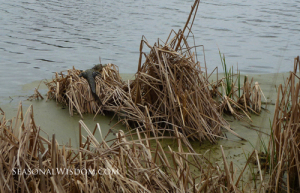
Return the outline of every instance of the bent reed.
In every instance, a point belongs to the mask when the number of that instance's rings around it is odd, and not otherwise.
[[[294,59],[294,69],[290,73],[284,84],[279,84],[276,104],[273,121],[271,129],[272,129],[268,148],[268,163],[270,176],[269,185],[270,187],[269,192],[282,192],[288,190],[288,192],[299,192],[300,188],[300,79],[299,75],[300,69],[300,61],[299,56]]]
[[[147,137],[147,132],[141,132],[137,129],[135,133],[126,134],[121,130],[117,133],[116,138],[110,141],[106,141],[102,134],[99,123],[92,132],[81,119],[79,122],[79,134],[83,128],[88,134],[87,136],[80,135],[80,140],[79,148],[74,148],[69,145],[59,145],[53,134],[52,139],[42,136],[43,131],[36,124],[33,115],[33,107],[30,106],[24,116],[21,102],[15,119],[6,119],[5,113],[1,109],[0,130],[0,192],[87,192],[192,192],[223,192],[227,190],[236,190],[241,175],[234,184],[233,166],[222,171],[218,165],[210,163],[207,158],[195,152],[187,139],[176,128],[172,131],[178,146],[176,152],[170,148],[168,154],[162,147],[155,131],[151,133],[154,137]],[[98,175],[88,172],[75,173],[49,172],[37,172],[31,173],[25,171],[63,171],[64,169],[72,171],[115,171]],[[95,132],[100,132],[101,142],[94,137]],[[128,141],[127,137],[137,135],[137,140]],[[156,148],[151,148],[150,143],[156,143]],[[183,147],[187,147],[187,151],[183,151]]]

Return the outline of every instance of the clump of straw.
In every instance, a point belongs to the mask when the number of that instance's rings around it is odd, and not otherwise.
[[[221,135],[221,127],[229,128],[228,123],[221,117],[216,108],[217,104],[212,98],[209,91],[207,81],[201,72],[199,63],[195,61],[193,54],[190,51],[184,52],[184,50],[190,50],[182,31],[179,31],[170,41],[161,46],[158,41],[154,46],[150,46],[148,42],[143,39],[141,43],[141,48],[145,45],[150,48],[150,53],[145,56],[145,61],[143,65],[139,65],[138,71],[135,79],[132,84],[131,95],[135,104],[139,104],[142,109],[148,109],[151,121],[155,128],[168,128],[178,127],[185,136],[201,141],[205,139],[215,142],[216,136]],[[143,50],[141,50],[141,57],[142,57]],[[181,44],[180,48],[177,46]]]
[[[103,106],[109,101],[110,101],[111,97],[115,92],[116,87],[122,88],[124,84],[119,74],[117,65],[112,64],[106,64],[102,69],[101,73],[101,77],[96,76],[95,80],[96,84],[96,93],[102,102],[96,101],[92,95],[88,82],[85,78],[80,78],[79,75],[81,71],[74,68],[67,71],[66,75],[62,74],[65,72],[57,73],[51,82],[46,83],[49,89],[48,94],[48,99],[55,98],[57,102],[69,106],[69,111],[72,116],[75,109],[83,118],[83,113],[97,113],[102,110]]]

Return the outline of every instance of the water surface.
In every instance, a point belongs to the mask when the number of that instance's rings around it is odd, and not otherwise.
[[[139,46],[141,38],[144,34],[152,46],[158,38],[165,40],[172,29],[177,30],[183,27],[194,1],[190,0],[181,1],[177,0],[168,1],[164,0],[143,1],[127,0],[108,1],[104,0],[59,1],[55,0],[2,1],[0,8],[0,101],[9,96],[17,96],[21,85],[46,78],[51,78],[53,72],[69,69],[73,66],[80,69],[85,69],[98,62],[100,55],[104,64],[110,62],[119,66],[121,73],[132,73],[136,72],[139,54]],[[221,68],[218,52],[218,47],[226,56],[227,64],[237,66],[242,73],[270,73],[288,71],[293,67],[293,57],[299,54],[300,34],[300,0],[234,1],[206,0],[201,2],[193,28],[196,44],[205,46],[208,71],[212,71],[217,66]],[[203,63],[203,57],[201,49],[198,49],[198,59]]]

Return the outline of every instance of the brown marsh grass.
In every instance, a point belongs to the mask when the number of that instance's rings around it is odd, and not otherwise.
[[[186,138],[175,128],[172,132],[178,146],[176,152],[169,147],[168,153],[163,148],[155,131],[151,131],[153,137],[149,138],[146,132],[141,132],[137,129],[135,133],[127,134],[121,130],[117,133],[116,138],[110,141],[106,141],[99,124],[91,131],[81,119],[79,123],[80,144],[78,148],[74,148],[69,145],[59,145],[55,138],[55,133],[51,139],[42,136],[43,131],[37,126],[33,116],[33,109],[31,105],[24,115],[21,103],[16,118],[12,119],[6,119],[5,114],[1,109],[0,130],[0,192],[97,192],[240,192],[238,188],[242,175],[237,176],[233,167],[232,162],[228,164],[221,145],[225,166],[224,171],[219,165],[210,163],[205,156],[196,153]],[[100,139],[95,139],[94,133],[100,132]],[[156,143],[156,149],[150,146],[151,141]],[[126,140],[136,134],[136,140]],[[82,130],[86,130],[87,136],[81,135]]]
[[[300,79],[299,75],[300,67],[299,56],[294,59],[294,70],[290,74],[283,85],[279,84],[275,111],[272,126],[272,134],[270,138],[268,150],[270,155],[269,162],[269,170],[270,176],[269,185],[270,187],[269,192],[298,192],[300,188],[300,139]]]
[[[105,106],[108,101],[113,100],[113,98],[117,93],[117,89],[123,89],[124,83],[119,74],[117,65],[112,64],[108,64],[101,70],[101,78],[97,77],[95,78],[96,86],[96,93],[100,99],[101,103],[93,98],[90,88],[86,79],[78,77],[81,71],[74,68],[67,71],[67,74],[63,74],[66,72],[56,73],[56,74],[52,81],[46,83],[49,90],[47,95],[47,99],[55,99],[59,103],[69,106],[69,111],[72,116],[75,109],[83,119],[83,113],[98,113],[103,110],[103,105]]]
[[[240,120],[245,116],[251,121],[252,121],[250,117],[250,112],[257,114],[261,113],[261,103],[262,95],[266,101],[266,99],[260,86],[258,82],[255,82],[253,87],[253,77],[249,83],[248,76],[244,76],[243,86],[241,83],[241,76],[239,70],[235,75],[233,72],[233,66],[228,69],[228,65],[226,64],[225,55],[221,53],[219,49],[220,57],[224,72],[224,77],[218,80],[219,75],[217,70],[217,81],[211,83],[210,87],[212,87],[210,91],[212,95],[220,104],[218,107],[219,113],[228,113],[232,115],[236,118]],[[221,87],[221,89],[218,88]]]

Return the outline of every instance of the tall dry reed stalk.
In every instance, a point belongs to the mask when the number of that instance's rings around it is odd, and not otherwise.
[[[299,78],[300,63],[299,56],[294,59],[294,70],[290,74],[283,85],[279,85],[274,117],[272,125],[272,134],[270,138],[269,146],[268,150],[270,155],[269,161],[270,169],[269,192],[298,192],[300,189],[300,140],[300,76]]]

